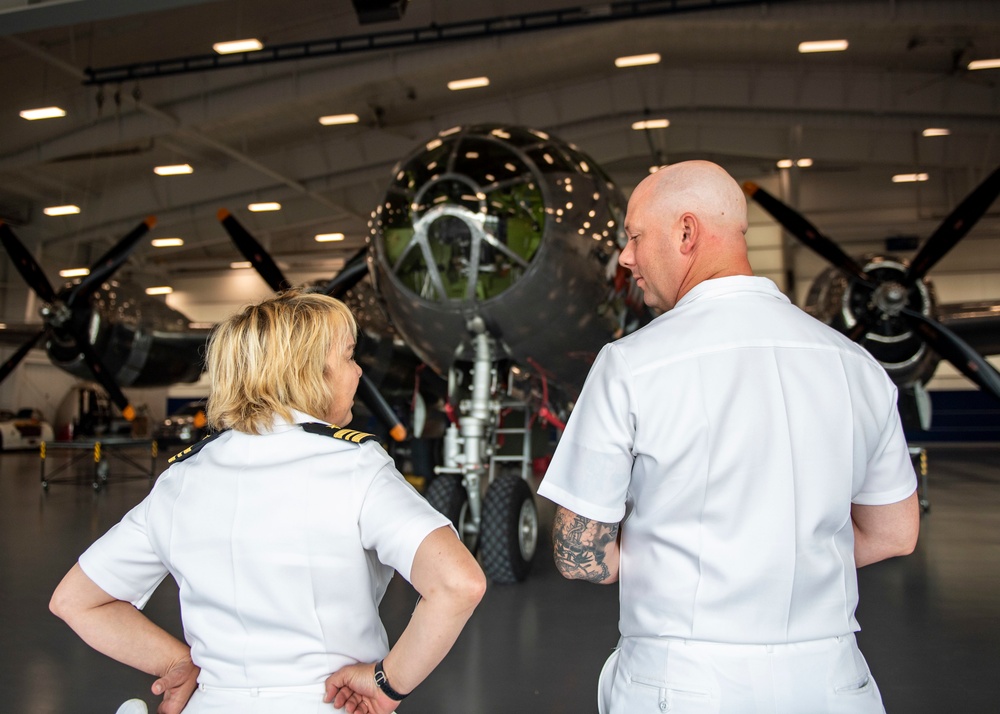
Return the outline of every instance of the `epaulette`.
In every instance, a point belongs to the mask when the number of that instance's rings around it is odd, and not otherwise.
[[[320,434],[337,439],[359,444],[372,440],[378,440],[376,435],[359,431],[321,423],[312,422],[299,424],[307,433]]]
[[[201,440],[189,446],[184,450],[168,459],[168,464],[174,464],[190,457],[198,452],[206,445],[229,430],[225,429],[221,431],[207,435]]]

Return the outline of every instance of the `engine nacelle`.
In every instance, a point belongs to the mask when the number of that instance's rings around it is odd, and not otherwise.
[[[870,320],[871,327],[857,341],[877,359],[898,386],[905,387],[917,382],[925,383],[931,378],[940,358],[910,326],[899,310],[904,306],[931,318],[935,318],[935,299],[932,284],[925,279],[916,281],[907,291],[903,281],[908,263],[894,256],[868,255],[859,259],[858,263],[877,286],[873,292],[854,283],[839,269],[830,267],[820,274],[812,285],[804,308],[816,318],[850,336],[861,320]]]
[[[84,334],[119,385],[140,387],[169,385],[178,382],[196,382],[201,375],[207,333],[192,332],[187,317],[145,294],[136,286],[109,279],[88,297],[89,309],[75,309],[68,319],[80,322],[72,327],[75,332]],[[95,379],[71,337],[53,324],[53,330],[45,347],[54,365],[71,374],[87,380]]]

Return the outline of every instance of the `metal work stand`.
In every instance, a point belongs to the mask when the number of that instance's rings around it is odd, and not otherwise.
[[[913,466],[919,480],[919,494],[918,496],[921,512],[928,512],[930,509],[930,503],[928,495],[927,458],[926,448],[921,447],[909,446],[908,449]]]
[[[86,439],[67,441],[42,442],[40,446],[40,477],[42,489],[47,491],[50,484],[59,482],[79,485],[87,482],[81,478],[86,475],[76,470],[74,466],[88,458],[93,465],[91,484],[94,491],[100,490],[108,481],[111,474],[110,464],[113,460],[131,467],[132,473],[115,474],[120,480],[148,479],[151,483],[156,475],[156,463],[158,452],[158,444],[154,439],[109,438],[103,439]],[[50,453],[57,451],[70,451],[70,460],[61,464],[47,475],[46,470]],[[147,449],[151,459],[148,468],[129,452],[139,448]],[[59,474],[72,470],[71,475],[60,478],[54,478]]]

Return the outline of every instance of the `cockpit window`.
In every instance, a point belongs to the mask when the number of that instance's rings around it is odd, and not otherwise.
[[[518,144],[532,144],[531,152],[522,151],[511,142],[512,136],[507,130],[485,127],[476,127],[434,140],[398,170],[382,207],[376,212],[377,232],[381,233],[389,266],[407,288],[424,299],[438,301],[465,301],[489,299],[505,291],[525,272],[542,242],[546,217],[543,194],[536,174],[540,170],[532,156],[544,139],[530,131],[516,130]]]

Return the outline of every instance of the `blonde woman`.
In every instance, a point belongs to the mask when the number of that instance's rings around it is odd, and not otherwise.
[[[206,414],[215,434],[177,456],[144,500],[85,552],[56,589],[49,607],[96,650],[157,677],[151,691],[164,697],[159,712],[245,712],[300,714],[341,710],[387,714],[433,670],[450,649],[486,589],[483,573],[448,523],[407,484],[375,439],[347,428],[361,371],[353,357],[357,324],[343,303],[323,295],[291,290],[247,308],[217,327],[208,345],[207,364],[212,387]],[[391,650],[377,608],[395,569],[422,595],[409,624]],[[142,615],[141,608],[168,573],[178,581],[185,645]]]

